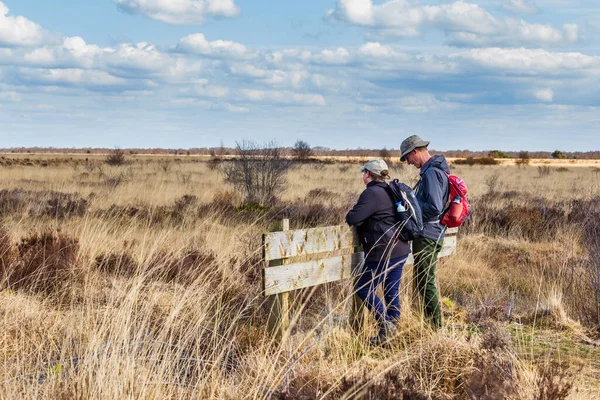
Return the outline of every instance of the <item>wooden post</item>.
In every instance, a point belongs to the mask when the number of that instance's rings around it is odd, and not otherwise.
[[[349,320],[351,327],[357,335],[362,335],[365,333],[366,325],[366,320],[365,316],[366,308],[362,300],[359,296],[353,293],[351,309]],[[354,267],[352,272],[354,276],[356,276],[363,267],[364,261],[364,255],[358,260],[354,260],[353,265]],[[360,247],[355,247],[355,256],[358,256],[363,249]],[[353,291],[356,286],[356,281],[358,278],[353,278]]]
[[[268,328],[271,334],[276,336],[279,338],[283,338],[285,333],[289,327],[289,292],[285,292],[270,296],[270,310],[268,320]],[[280,227],[281,231],[289,231],[289,219],[283,219]],[[274,260],[269,262],[269,266],[285,265],[288,260]]]

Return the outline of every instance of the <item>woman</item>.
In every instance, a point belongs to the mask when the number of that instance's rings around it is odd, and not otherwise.
[[[382,160],[374,159],[361,167],[362,177],[366,188],[361,194],[357,203],[347,214],[346,221],[349,225],[356,228],[365,253],[365,263],[355,282],[355,291],[375,317],[378,323],[379,331],[378,336],[370,339],[373,344],[382,344],[395,333],[400,314],[400,307],[399,288],[403,267],[410,251],[409,243],[398,240],[396,234],[398,229],[394,206],[385,179],[389,177],[387,164]],[[381,282],[384,286],[384,292],[385,306],[375,293],[376,288]]]

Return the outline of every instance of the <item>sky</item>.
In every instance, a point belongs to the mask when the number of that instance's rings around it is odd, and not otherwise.
[[[433,149],[583,151],[600,150],[600,4],[595,0],[380,0],[78,0],[0,0],[0,147],[62,147],[181,148],[231,146],[243,140],[292,146],[297,140],[335,149],[360,148],[398,148],[403,139],[415,133],[430,141]]]

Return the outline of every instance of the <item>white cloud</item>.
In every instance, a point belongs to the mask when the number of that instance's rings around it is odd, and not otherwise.
[[[171,60],[168,56],[158,51],[154,45],[150,43],[143,42],[136,44],[121,44],[116,50],[109,53],[106,57],[108,66],[124,71],[140,72],[156,72],[163,71],[170,66]]]
[[[326,49],[317,54],[313,55],[312,60],[318,63],[334,65],[340,65],[347,64],[350,60],[351,54],[344,48],[339,48],[335,50],[330,50]]]
[[[244,76],[254,78],[264,78],[269,75],[270,71],[262,68],[259,68],[253,65],[246,63],[234,63],[229,68],[231,73],[235,75]]]
[[[37,24],[21,16],[8,16],[9,10],[4,3],[0,1],[0,46],[33,46],[39,44],[43,39],[44,33],[41,27]]]
[[[541,89],[539,90],[534,90],[533,92],[533,96],[537,99],[544,102],[553,102],[554,92],[552,89]]]
[[[176,50],[183,53],[189,53],[215,57],[235,58],[242,59],[254,57],[254,53],[250,51],[243,45],[235,42],[222,40],[208,41],[204,35],[200,33],[194,33],[180,39],[176,47]]]
[[[512,73],[519,73],[525,75],[541,75],[546,74],[550,75],[563,74],[578,75],[587,73],[591,74],[600,75],[600,56],[591,56],[580,53],[572,52],[566,53],[554,52],[550,52],[540,49],[515,49],[489,48],[487,49],[474,49],[464,53],[460,53],[452,57],[469,61],[480,67],[496,70],[499,74]]]
[[[186,83],[193,84],[207,84],[207,79],[199,77],[204,69],[204,64],[202,61],[194,60],[188,60],[184,58],[177,58],[167,70],[165,79],[170,83],[175,84],[182,84]]]
[[[247,77],[253,79],[254,81],[269,85],[276,87],[290,87],[297,88],[301,87],[304,81],[310,77],[310,73],[303,69],[294,66],[290,69],[286,71],[281,69],[266,69],[257,67],[247,63],[237,63],[230,65],[229,70],[234,75]]]
[[[0,91],[0,102],[10,102],[15,103],[13,102],[18,102],[22,99],[19,93],[12,91]]]
[[[232,17],[238,15],[240,11],[233,0],[113,0],[121,10],[131,13],[144,15],[150,18],[158,20],[169,24],[182,25],[202,25],[206,17]]]
[[[235,112],[248,112],[251,110],[248,108],[243,106],[239,106],[228,103],[224,103],[223,106],[223,107],[226,111]]]
[[[479,47],[497,45],[513,46],[518,45],[536,46],[543,45],[562,45],[575,42],[578,38],[576,25],[566,25],[562,30],[547,24],[530,24],[525,21],[508,18],[498,19],[476,4],[472,4],[461,0],[436,6],[426,6],[407,0],[391,0],[375,6],[371,0],[338,0],[337,8],[327,12],[329,18],[376,29],[379,36],[413,37],[420,34],[423,28],[435,28],[445,32],[449,44],[461,46],[474,46]]]
[[[229,94],[229,89],[225,87],[217,85],[207,85],[195,87],[192,91],[195,95],[199,97],[218,98],[226,98]]]
[[[538,7],[533,3],[531,3],[526,0],[505,0],[503,4],[504,10],[514,13],[521,14],[534,14],[539,12]]]
[[[365,56],[378,57],[390,57],[396,55],[396,53],[390,46],[382,45],[377,42],[368,42],[359,48],[358,53]]]
[[[89,45],[80,37],[65,37],[61,46],[47,46],[35,49],[24,54],[23,59],[26,64],[38,66],[57,67],[72,67],[91,68],[98,63],[98,58],[107,52],[112,52],[112,49],[103,49],[96,45]]]
[[[253,102],[258,102],[288,105],[308,105],[325,106],[325,100],[320,94],[303,94],[286,91],[277,91],[271,90],[267,91],[250,89],[243,89],[241,92],[242,97],[247,100]]]
[[[127,80],[111,75],[107,72],[96,70],[86,70],[74,68],[50,69],[20,68],[19,73],[22,79],[27,82],[45,85],[50,85],[74,87],[78,87],[92,89],[113,88],[115,89],[128,87],[132,85]]]
[[[242,113],[249,112],[250,110],[248,107],[235,105],[227,102],[220,103],[216,103],[212,101],[199,99],[190,97],[184,98],[179,98],[172,101],[171,103],[180,106],[188,107],[191,106],[195,107],[199,107],[206,110],[227,111],[227,112]]]

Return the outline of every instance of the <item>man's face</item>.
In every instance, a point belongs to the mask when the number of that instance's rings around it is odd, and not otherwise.
[[[415,149],[408,153],[405,157],[406,161],[409,165],[413,165],[414,167],[419,168],[421,167],[418,155],[418,151],[419,150]]]

